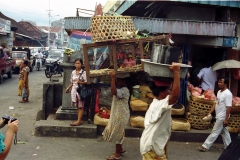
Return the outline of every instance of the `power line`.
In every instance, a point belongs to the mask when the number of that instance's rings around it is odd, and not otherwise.
[[[39,14],[27,12],[22,11],[14,9],[4,5],[0,4],[0,6],[3,6],[10,9],[20,12],[30,14],[40,15],[44,15],[47,16],[47,14]]]

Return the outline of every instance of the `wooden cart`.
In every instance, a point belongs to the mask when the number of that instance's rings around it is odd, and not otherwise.
[[[114,41],[104,42],[95,43],[83,44],[83,48],[84,58],[85,67],[87,79],[88,84],[92,83],[91,82],[91,78],[97,77],[100,76],[108,75],[108,73],[102,74],[91,74],[90,71],[88,55],[88,50],[90,49],[102,47],[106,47],[106,45],[109,49],[109,53],[110,63],[111,64],[115,67],[113,68],[116,73],[122,72],[120,73],[127,72],[136,72],[143,71],[143,64],[141,64],[141,68],[129,70],[127,71],[118,71],[117,61],[116,56],[116,45],[128,44],[133,43],[137,43],[140,51],[140,58],[143,59],[144,59],[144,52],[143,43],[146,42],[155,42],[157,41],[162,44],[169,45],[169,36],[167,35],[161,35],[159,36],[152,36],[144,38],[134,39],[119,40],[115,42]]]

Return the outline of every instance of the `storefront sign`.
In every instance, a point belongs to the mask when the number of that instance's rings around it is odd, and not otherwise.
[[[231,47],[237,47],[238,39],[238,37],[225,37],[224,39],[223,37],[223,42],[222,46]]]
[[[5,33],[10,33],[11,31],[11,21],[0,18],[0,32]]]

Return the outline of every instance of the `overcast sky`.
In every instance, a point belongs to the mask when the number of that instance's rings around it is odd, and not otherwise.
[[[49,22],[48,12],[49,8],[49,0],[0,0],[0,12],[1,12],[8,17],[13,19],[18,22],[22,20],[30,20],[35,22],[39,26],[48,26]],[[51,14],[52,16],[51,21],[62,19],[65,17],[75,17],[76,15],[76,8],[88,9],[89,10],[94,10],[95,8],[96,3],[101,3],[102,6],[104,6],[108,0],[50,0],[50,6]],[[84,16],[89,17],[90,15],[82,13],[80,13],[80,16]],[[89,12],[85,11],[88,13],[92,13],[93,12]],[[60,16],[55,16],[55,15],[59,15]]]

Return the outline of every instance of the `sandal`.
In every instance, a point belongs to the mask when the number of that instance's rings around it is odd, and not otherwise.
[[[120,160],[121,158],[121,156],[116,157],[114,154],[113,155],[107,156],[106,159],[109,160]]]
[[[202,152],[207,152],[209,150],[207,149],[202,146],[197,148]]]
[[[70,126],[79,126],[83,124],[82,122],[78,124],[77,124],[73,122],[72,123],[71,121]]]
[[[126,150],[123,150],[119,153],[122,154],[126,152]],[[115,152],[112,153],[115,154]]]
[[[19,101],[19,103],[25,103],[25,101]]]

